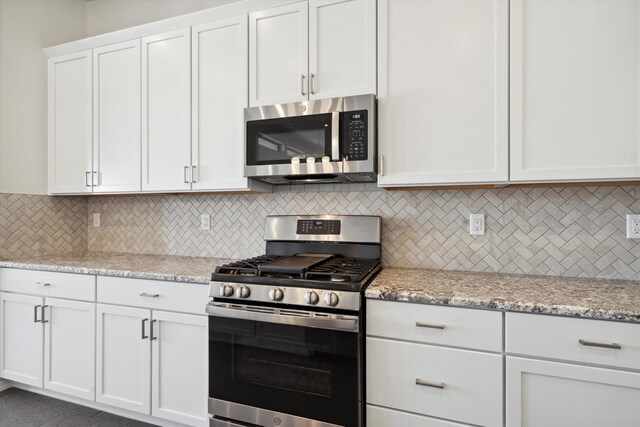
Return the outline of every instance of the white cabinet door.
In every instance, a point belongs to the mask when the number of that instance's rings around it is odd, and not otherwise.
[[[0,292],[0,377],[21,383],[39,387],[43,387],[43,334],[41,321],[42,308],[42,297],[29,296]]]
[[[49,59],[48,66],[48,182],[50,193],[84,193],[92,191],[92,56],[91,49],[81,52]]]
[[[231,190],[248,188],[248,182],[244,175],[244,120],[243,109],[247,106],[248,96],[248,51],[247,16],[242,16],[192,28],[192,112],[192,164],[194,168],[193,190]]]
[[[577,180],[638,179],[640,173],[640,2],[624,0],[593,1],[589,0],[512,0],[510,8],[511,20],[510,84],[511,102],[510,119],[511,181],[566,181]]]
[[[379,147],[381,155],[379,186],[408,186],[506,182],[508,175],[508,0],[439,0],[423,1],[401,0],[380,0],[379,5]]]
[[[586,366],[582,366],[512,357],[506,357],[506,427],[570,426],[591,427],[609,426],[624,427],[637,426],[640,418],[640,373],[620,371]]]
[[[97,313],[96,402],[110,405],[146,414],[150,414],[151,382],[150,372],[151,348],[149,337],[150,310],[98,304],[96,309]]]
[[[308,73],[308,3],[304,1],[249,14],[250,35],[249,40],[250,75],[250,105],[255,106],[303,101],[308,99],[309,78]]]
[[[207,406],[208,386],[208,317],[173,313],[158,311],[153,311],[152,362],[152,415],[193,426],[208,426]]]
[[[142,191],[190,190],[191,108],[191,64],[190,29],[188,28],[157,35],[142,38],[142,139],[143,143],[142,156]]]
[[[95,177],[94,192],[110,192],[139,191],[141,175],[141,76],[140,39],[95,49],[93,53],[93,78],[94,114],[93,119],[94,147],[93,152]]]
[[[376,93],[376,2],[371,0],[309,0],[309,97],[315,99]]]
[[[95,304],[60,299],[46,298],[44,315],[42,320],[44,325],[44,388],[92,401],[95,397]]]

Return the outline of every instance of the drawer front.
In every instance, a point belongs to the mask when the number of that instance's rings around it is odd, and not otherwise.
[[[99,303],[104,303],[181,312],[204,315],[206,305],[209,299],[208,294],[208,286],[204,285],[172,282],[150,280],[97,276],[97,299]]]
[[[367,363],[366,367],[367,389],[367,403],[457,421],[486,426],[502,425],[503,371],[503,356],[465,350],[442,348],[419,344],[399,342],[376,338],[367,338]]]
[[[627,368],[640,369],[640,324],[627,323],[587,319],[566,318],[553,316],[517,313],[506,313],[506,352],[513,354],[526,355]],[[599,347],[603,345],[610,347]]]
[[[466,427],[462,424],[413,414],[367,405],[367,427],[385,427],[396,426],[419,427]]]
[[[2,268],[0,271],[0,290],[5,291],[25,294],[68,299],[88,301],[93,302],[96,296],[96,278],[92,275],[77,274]]]
[[[498,352],[502,352],[502,312],[430,305],[374,300],[367,300],[367,335],[434,344],[452,346]]]

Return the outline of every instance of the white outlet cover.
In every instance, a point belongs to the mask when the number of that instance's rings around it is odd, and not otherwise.
[[[101,226],[101,218],[100,213],[94,213],[93,216],[93,226],[97,228]]]
[[[210,230],[210,215],[208,214],[201,214],[201,220],[200,229],[203,230]]]
[[[627,239],[640,239],[640,215],[627,215]]]
[[[470,214],[470,219],[469,231],[470,235],[485,235],[485,214]]]

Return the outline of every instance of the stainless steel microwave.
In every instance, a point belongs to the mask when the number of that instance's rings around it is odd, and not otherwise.
[[[273,184],[292,184],[346,182],[366,183],[376,181],[377,167],[377,124],[376,99],[374,95],[363,95],[250,108],[245,109],[246,144],[245,149],[245,176]]]

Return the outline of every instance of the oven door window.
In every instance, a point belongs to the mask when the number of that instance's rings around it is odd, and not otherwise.
[[[209,385],[209,397],[340,425],[353,426],[358,425],[360,405],[359,394],[360,374],[358,362],[359,346],[358,333],[267,323],[210,316]]]
[[[294,156],[303,159],[310,156],[319,159],[324,156],[331,156],[331,114],[318,114],[320,115],[298,116],[294,117],[260,120],[247,122],[247,158],[247,165],[289,164]]]

